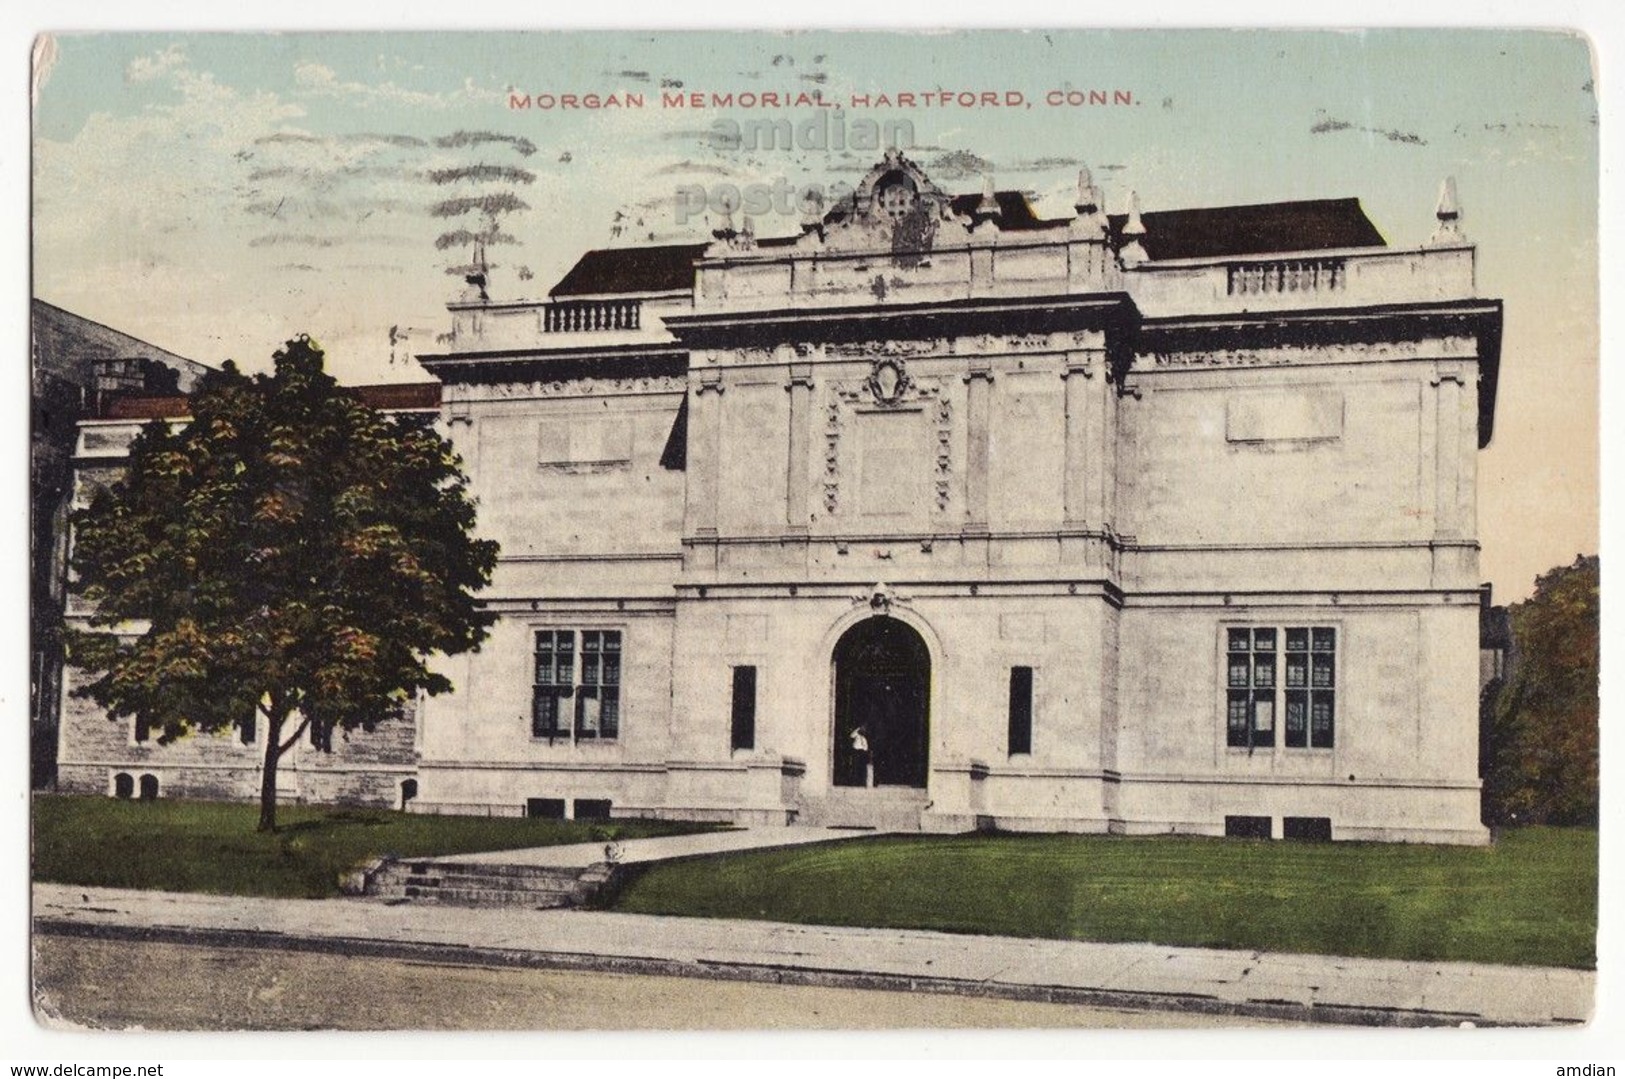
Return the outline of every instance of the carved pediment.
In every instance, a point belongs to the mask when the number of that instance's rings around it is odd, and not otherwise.
[[[855,251],[929,252],[941,226],[959,224],[951,210],[951,196],[937,185],[921,169],[898,150],[892,149],[867,173],[856,189],[830,212],[823,227],[826,248]]]

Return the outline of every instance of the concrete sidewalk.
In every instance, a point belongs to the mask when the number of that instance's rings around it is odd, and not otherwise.
[[[33,917],[36,932],[392,956],[478,964],[582,969],[938,992],[1326,1023],[1399,1026],[1569,1024],[1583,1022],[1592,1014],[1595,973],[1560,969],[1340,958],[1126,944],[1108,944],[619,914],[573,910],[475,909],[386,904],[360,899],[296,900],[226,897],[35,884]]]

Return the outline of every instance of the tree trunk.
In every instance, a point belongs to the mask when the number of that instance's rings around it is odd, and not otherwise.
[[[256,831],[266,833],[274,833],[276,829],[277,785],[277,768],[281,753],[281,741],[280,734],[283,724],[283,716],[269,717],[260,796],[260,815]]]
[[[293,747],[309,726],[309,717],[305,716],[286,740],[281,740],[281,733],[294,710],[284,706],[280,698],[273,696],[273,705],[269,714],[265,758],[262,771],[260,819],[256,830],[260,832],[276,832],[277,772],[280,758]]]

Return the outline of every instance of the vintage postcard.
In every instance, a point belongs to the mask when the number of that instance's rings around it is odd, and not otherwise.
[[[1587,40],[1563,31],[1077,31],[41,34],[32,53],[32,553],[33,1001],[45,1027],[107,1029],[750,1029],[1231,1025],[1580,1026],[1593,1016],[1597,918],[1598,102]]]

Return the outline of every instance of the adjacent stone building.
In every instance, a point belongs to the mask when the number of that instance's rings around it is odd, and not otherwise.
[[[481,652],[447,661],[457,693],[425,702],[418,733],[418,810],[578,816],[637,815],[954,830],[979,827],[1481,843],[1477,757],[1479,596],[1475,453],[1492,437],[1501,303],[1480,298],[1448,183],[1428,244],[1390,248],[1353,198],[1157,212],[1109,215],[1086,174],[1072,217],[1042,220],[1015,191],[952,196],[895,151],[830,213],[809,212],[798,235],[757,239],[749,219],[705,244],[589,251],[542,302],[494,299],[483,276],[452,306],[452,346],[420,361],[443,383],[442,418],[471,471],[483,532],[503,548],[489,603],[502,616]]]
[[[57,791],[128,798],[184,798],[245,801],[258,799],[266,735],[263,725],[254,724],[215,734],[199,733],[161,745],[157,733],[132,716],[115,722],[95,703],[72,693],[83,674],[70,666],[61,675],[56,702],[62,729],[53,739]],[[191,390],[206,367],[164,356],[147,365],[147,379],[114,379],[104,370],[97,379],[97,391],[77,425],[77,442],[72,446],[73,493],[61,508],[57,546],[66,554],[68,540],[65,523],[69,502],[85,505],[95,488],[114,481],[126,467],[130,444],[145,424],[155,421],[182,424],[190,418],[190,402],[183,390]],[[293,803],[335,803],[403,807],[415,792],[417,729],[415,723],[392,723],[355,737],[340,731],[329,749],[308,741],[294,746],[280,761],[277,776],[279,797]],[[439,415],[439,386],[431,383],[355,387],[354,391],[375,408],[434,422]],[[69,595],[64,606],[69,623],[82,622],[91,612],[81,599]],[[154,363],[179,373],[179,378],[156,371]],[[131,366],[121,361],[101,365],[98,369]]]
[[[479,273],[453,305],[449,348],[419,360],[441,382],[407,404],[437,416],[461,452],[479,502],[480,530],[503,550],[487,603],[501,616],[481,651],[444,661],[457,692],[423,702],[415,723],[285,765],[289,798],[403,804],[424,812],[590,817],[632,815],[940,830],[981,828],[1483,843],[1477,763],[1480,622],[1475,457],[1493,433],[1501,303],[1480,297],[1448,182],[1427,244],[1390,248],[1354,198],[1181,210],[1111,215],[1086,174],[1072,216],[1046,220],[1016,191],[952,196],[894,151],[836,208],[809,211],[797,235],[758,239],[748,219],[708,243],[588,251],[543,300],[507,300]],[[253,797],[257,752],[222,738],[156,748],[80,704],[69,704],[60,745],[64,789],[197,795]],[[79,426],[81,476],[114,466],[142,416],[184,417],[184,403],[129,399]]]
[[[31,430],[30,573],[31,775],[34,788],[47,787],[55,781],[59,718],[63,704],[61,623],[67,599],[67,516],[71,502],[78,423],[117,396],[181,394],[191,389],[205,368],[201,364],[36,298],[31,304]]]

